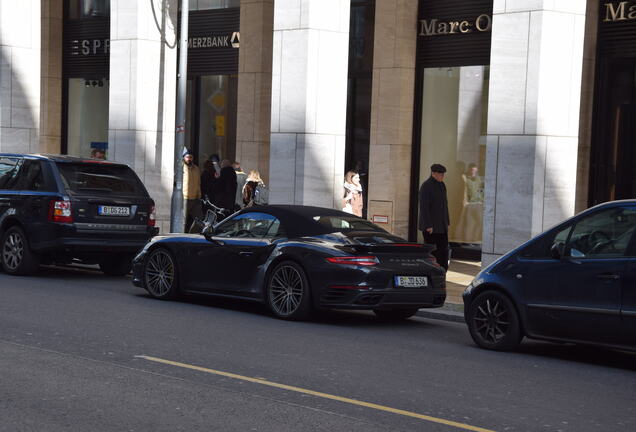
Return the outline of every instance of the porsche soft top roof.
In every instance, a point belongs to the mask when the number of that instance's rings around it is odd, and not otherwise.
[[[267,205],[263,206],[255,206],[243,209],[240,213],[257,212],[261,212],[271,214],[280,220],[290,238],[319,235],[331,233],[336,231],[335,229],[320,223],[313,218],[317,216],[335,216],[349,218],[357,218],[357,216],[337,210],[333,209],[312,206],[292,205]]]

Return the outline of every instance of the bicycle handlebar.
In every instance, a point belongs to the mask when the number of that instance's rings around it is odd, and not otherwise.
[[[211,208],[214,212],[219,213],[225,213],[230,211],[230,210],[218,207],[212,203],[209,199],[209,198],[206,197],[201,199],[202,203],[207,206]]]

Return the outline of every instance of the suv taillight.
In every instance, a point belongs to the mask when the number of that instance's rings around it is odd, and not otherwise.
[[[156,223],[156,210],[154,205],[152,205],[151,204],[148,218],[147,223],[148,226],[154,227]]]
[[[73,219],[71,209],[71,202],[66,200],[62,201],[55,200],[50,202],[49,221],[61,223],[73,223]]]

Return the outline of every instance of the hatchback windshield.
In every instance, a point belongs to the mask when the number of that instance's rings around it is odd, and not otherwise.
[[[126,166],[106,164],[86,164],[58,163],[57,165],[67,191],[77,194],[112,194],[132,196],[144,196],[147,194],[143,185],[134,172],[130,168]]]

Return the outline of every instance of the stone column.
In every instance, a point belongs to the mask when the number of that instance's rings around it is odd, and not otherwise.
[[[241,162],[242,169],[247,172],[252,169],[257,169],[266,183],[269,183],[269,160],[271,108],[272,66],[273,24],[274,16],[274,0],[241,0],[239,64],[238,83],[238,99],[236,159]]]
[[[272,79],[270,170],[270,202],[275,203],[289,203],[341,208],[344,161],[350,1],[346,0],[276,0],[274,4],[274,37]]]
[[[166,232],[169,227],[170,203],[172,187],[174,147],[176,89],[177,18],[178,0],[157,0],[145,1],[111,0],[110,82],[109,105],[109,158],[132,166],[144,182],[151,196],[157,204],[157,224]]]
[[[40,127],[40,146],[39,151],[43,153],[61,153],[62,87],[62,42],[63,20],[63,7],[62,0],[47,0],[42,2],[41,21],[41,98]]]
[[[265,182],[269,183],[269,142],[272,96],[272,46],[274,26],[274,0],[241,0],[241,39],[239,53],[238,98],[236,137],[236,158],[245,172],[254,169],[259,170]]]
[[[543,0],[514,1],[494,0],[488,119],[488,134],[484,214],[483,263],[487,264],[497,257],[559,221],[573,214],[575,199],[582,64],[586,0],[551,1]]]
[[[40,102],[41,11],[40,0],[0,0],[0,151],[26,153],[39,151]]]
[[[402,237],[408,237],[410,183],[415,75],[418,0],[384,0],[376,2],[374,45],[374,55],[369,162],[368,218],[372,219],[373,215],[388,216],[388,230]]]

